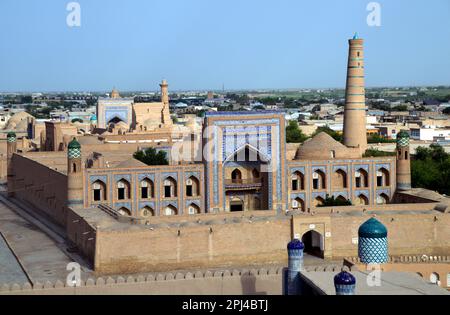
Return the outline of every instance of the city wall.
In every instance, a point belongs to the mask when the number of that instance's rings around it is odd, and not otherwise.
[[[61,226],[65,226],[66,222],[66,209],[65,202],[67,198],[67,176],[38,162],[17,154],[14,154],[12,158],[13,168],[13,191],[16,198],[26,202],[37,208],[50,218]]]

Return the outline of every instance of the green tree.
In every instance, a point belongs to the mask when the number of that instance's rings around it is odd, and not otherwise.
[[[325,127],[318,127],[316,131],[313,133],[312,137],[322,132],[324,132],[328,134],[334,139],[337,141],[342,142],[343,138],[342,134],[339,133],[333,130],[327,126],[323,126]]]
[[[305,141],[308,137],[305,135],[303,133],[299,128],[298,122],[294,120],[291,120],[286,128],[286,141],[289,143],[301,143]]]
[[[376,134],[369,136],[367,139],[368,143],[393,143],[397,141],[394,139],[389,139],[385,137],[381,136],[377,134]]]
[[[352,205],[351,201],[347,199],[347,200],[338,199],[333,196],[330,196],[327,194],[323,204],[318,206],[321,207],[340,206],[350,206]]]
[[[433,143],[429,148],[423,147],[418,147],[416,150],[415,159],[411,161],[411,178],[413,187],[417,187],[429,189],[440,193],[450,195],[450,154],[446,153],[442,146]]]
[[[83,120],[79,118],[75,118],[70,121],[73,123],[78,122],[82,123],[83,121]]]
[[[377,149],[367,149],[363,155],[363,157],[375,157],[392,156],[396,156],[396,152],[381,151]]]
[[[450,115],[450,107],[446,107],[443,111],[444,114]]]
[[[148,165],[168,165],[169,163],[168,161],[166,152],[162,150],[158,151],[154,148],[147,148],[147,149],[140,151],[135,152],[133,156],[138,160]]]

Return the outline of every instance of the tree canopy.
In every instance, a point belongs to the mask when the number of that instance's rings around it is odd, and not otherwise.
[[[168,165],[169,163],[168,161],[166,152],[162,150],[158,151],[154,148],[147,148],[147,149],[140,151],[135,152],[133,156],[138,160],[148,165]]]
[[[429,189],[444,194],[450,195],[450,154],[446,153],[442,146],[435,144],[431,144],[429,148],[423,147],[418,147],[416,151],[415,159],[411,161],[411,169],[412,183],[413,187],[417,187]]]
[[[308,138],[299,128],[298,122],[294,120],[291,120],[286,128],[286,141],[289,143],[300,143],[304,142]]]
[[[348,200],[344,200],[333,197],[335,196],[330,196],[327,194],[323,204],[318,206],[319,207],[341,206],[348,206],[352,205],[351,201],[347,199]]]
[[[324,126],[322,127],[318,127],[316,131],[313,133],[312,137],[322,132],[324,132],[328,134],[334,139],[339,142],[342,142],[343,140],[343,135],[333,130],[329,127],[328,126]]]

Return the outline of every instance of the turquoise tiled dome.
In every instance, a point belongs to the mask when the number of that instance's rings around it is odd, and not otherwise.
[[[10,142],[15,142],[16,140],[16,134],[13,132],[11,131],[7,133],[7,141]]]
[[[359,238],[358,239],[358,255],[361,262],[369,264],[375,264],[386,263],[388,260],[388,251],[387,230],[385,226],[380,222],[374,218],[371,218],[361,225],[358,231]]]
[[[73,139],[68,145],[68,149],[80,149],[81,147],[80,143],[75,139],[77,138],[73,138]]]
[[[398,147],[399,146],[408,146],[409,144],[409,142],[410,136],[408,132],[404,130],[402,130],[397,134],[396,138]]]
[[[93,114],[90,119],[90,121],[97,121],[97,116],[94,114]]]
[[[375,218],[371,218],[368,220],[359,227],[358,234],[359,237],[372,238],[382,238],[387,237],[387,228],[380,222],[376,219]]]

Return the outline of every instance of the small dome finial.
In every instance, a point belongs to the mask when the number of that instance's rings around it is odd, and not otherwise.
[[[355,40],[359,39],[358,33],[356,32],[355,31],[353,38],[353,40]]]

